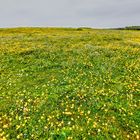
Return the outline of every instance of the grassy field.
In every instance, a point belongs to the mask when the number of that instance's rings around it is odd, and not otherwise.
[[[49,28],[20,28],[16,29],[0,29],[0,126],[0,140],[14,140],[18,139],[29,140],[113,140],[139,140],[140,138],[140,31],[114,30],[100,30],[84,28],[73,29]]]

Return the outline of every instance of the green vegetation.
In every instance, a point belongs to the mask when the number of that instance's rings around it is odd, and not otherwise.
[[[115,29],[122,30],[140,30],[140,26],[126,26],[128,27],[121,28],[117,28]]]
[[[125,27],[125,29],[132,30],[140,30],[140,26],[127,26],[129,27]]]
[[[113,139],[122,140],[132,139],[136,140],[140,139],[140,55],[140,31],[114,30],[99,30],[84,28],[77,29],[45,28],[19,28],[17,29],[0,29],[0,116],[1,114],[0,121],[1,125],[0,132],[0,139],[5,140],[5,139],[12,140],[18,139],[31,140],[104,140],[109,140]]]

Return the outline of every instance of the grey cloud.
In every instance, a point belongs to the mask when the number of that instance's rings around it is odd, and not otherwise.
[[[140,0],[0,0],[0,27],[4,27],[27,26],[59,26],[76,27],[80,26],[101,27],[118,27],[130,25],[140,25],[140,17],[139,19],[140,13]]]

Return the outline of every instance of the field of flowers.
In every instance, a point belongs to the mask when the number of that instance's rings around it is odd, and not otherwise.
[[[16,28],[14,29],[0,29],[0,140],[14,140],[18,139],[22,140],[113,140],[139,140],[140,138],[140,31],[114,30],[102,30],[83,28],[74,29],[70,28],[65,29],[59,28]]]

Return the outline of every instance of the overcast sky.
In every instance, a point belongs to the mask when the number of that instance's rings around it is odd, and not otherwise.
[[[140,0],[0,0],[0,27],[10,27],[33,26],[43,26],[47,27],[50,26],[77,27],[84,26],[91,27],[100,27],[98,28],[107,27],[120,27],[132,25],[140,25]]]

